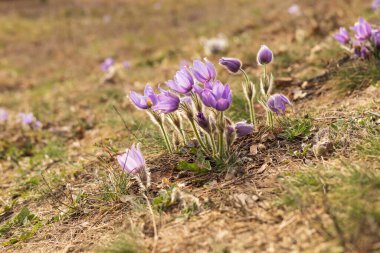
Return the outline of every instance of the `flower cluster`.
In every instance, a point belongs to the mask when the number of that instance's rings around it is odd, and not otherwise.
[[[183,123],[184,117],[191,127],[194,135],[203,151],[207,154],[215,156],[224,157],[227,143],[224,139],[228,137],[225,128],[233,124],[224,116],[224,112],[229,109],[232,102],[232,92],[229,84],[224,84],[220,81],[216,79],[217,75],[215,67],[213,63],[206,59],[203,61],[199,60],[195,60],[191,67],[182,66],[176,73],[172,79],[165,82],[166,86],[171,90],[166,90],[159,87],[159,92],[157,95],[151,86],[147,84],[143,94],[139,94],[133,91],[128,95],[137,108],[145,110],[150,114],[154,122],[159,126],[162,133],[168,150],[172,153],[175,146],[176,141],[170,142],[165,124],[165,119],[169,119],[172,124],[170,124],[180,137],[185,145],[188,139],[185,133]],[[249,134],[249,131],[240,131],[239,136],[243,136],[243,133]]]
[[[264,66],[264,72],[260,86],[261,93],[256,92],[259,88],[250,81],[248,76],[242,68],[242,63],[239,59],[224,57],[219,60],[219,64],[233,74],[243,73],[245,78],[244,89],[250,110],[251,122],[242,121],[235,124],[224,114],[232,105],[232,91],[230,85],[217,79],[217,74],[214,64],[206,59],[202,60],[194,60],[192,66],[182,65],[171,80],[165,82],[168,90],[158,87],[159,93],[156,93],[150,84],[146,84],[143,95],[131,90],[129,98],[138,109],[145,110],[159,127],[162,133],[167,149],[171,153],[178,147],[181,139],[185,147],[189,139],[185,130],[186,124],[192,129],[192,133],[205,155],[220,159],[228,158],[230,148],[236,137],[240,138],[253,133],[255,124],[257,125],[254,109],[254,103],[261,101],[268,113],[283,114],[290,101],[283,95],[278,94],[271,97],[270,93],[273,89],[273,76],[268,77],[265,66],[273,61],[273,53],[268,47],[262,46],[257,57],[258,64]],[[173,142],[169,138],[167,121],[169,124],[169,128],[173,133]],[[273,127],[273,119],[269,125]]]
[[[360,17],[358,21],[351,29],[354,33],[354,37],[351,37],[347,29],[343,27],[335,34],[335,38],[344,48],[353,53],[356,57],[364,59],[370,59],[373,55],[376,59],[380,59],[380,31],[375,28],[367,21]]]

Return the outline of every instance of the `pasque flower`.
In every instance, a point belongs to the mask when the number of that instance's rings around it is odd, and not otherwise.
[[[181,94],[185,94],[189,93],[192,89],[194,84],[194,81],[192,76],[188,70],[184,67],[181,67],[181,68],[176,74],[173,79],[166,82],[166,85],[170,87],[173,90]]]
[[[250,124],[245,121],[243,121],[236,123],[235,126],[236,133],[238,137],[244,137],[244,136],[252,134],[254,128],[253,124]]]
[[[161,90],[161,92],[157,97],[157,103],[151,108],[155,111],[158,111],[167,114],[175,111],[178,109],[180,102],[180,98],[176,95],[171,92],[163,90]]]
[[[228,109],[231,104],[232,100],[232,92],[230,88],[229,84],[223,85],[220,81],[216,80],[212,85],[210,90],[210,88],[206,88],[202,90],[199,94],[202,101],[205,106],[214,108],[215,109],[219,111],[224,111]]]
[[[204,112],[198,112],[196,119],[196,121],[200,127],[206,131],[206,132],[210,132],[210,123],[208,119],[207,119],[203,113]]]
[[[348,32],[346,28],[342,27],[339,30],[339,32],[335,34],[335,39],[340,43],[344,45],[348,44],[350,40],[350,37]]]
[[[206,59],[205,58],[205,62],[199,61],[201,60],[196,60],[193,62],[193,66],[192,71],[194,75],[194,76],[199,82],[204,84],[208,82],[214,81],[216,77],[216,71],[214,66],[213,63],[212,63]]]
[[[113,64],[114,65],[115,62],[114,62],[113,58],[109,57],[105,59],[101,65],[101,69],[105,72],[107,72],[110,68]]]
[[[8,112],[4,109],[2,108],[0,108],[0,123],[5,122],[8,120],[9,116]]]
[[[372,34],[372,29],[370,24],[365,20],[361,17],[359,17],[359,19],[357,23],[352,28],[353,31],[355,31],[355,36],[357,40],[363,41],[368,39],[371,38]]]
[[[300,6],[296,4],[292,4],[288,9],[288,12],[289,14],[297,16],[301,14],[301,10]]]
[[[372,9],[375,10],[379,8],[380,6],[380,0],[373,0],[372,5]]]
[[[239,59],[235,58],[223,57],[219,60],[219,64],[229,71],[231,73],[238,73],[242,66],[242,62]]]
[[[380,49],[380,31],[376,31],[378,32],[374,33],[373,37],[373,41],[376,48],[379,49]]]
[[[153,88],[148,84],[145,86],[144,95],[141,95],[133,91],[131,92],[129,97],[131,100],[135,105],[137,107],[140,109],[147,109],[157,104],[158,100],[158,96],[154,93]]]
[[[135,174],[139,172],[144,169],[146,165],[144,157],[140,149],[140,145],[138,144],[137,143],[137,148],[134,143],[131,148],[132,149],[126,149],[125,153],[122,154],[117,156],[117,158],[118,162],[124,171],[128,173]]]
[[[271,50],[265,45],[262,45],[260,49],[257,54],[257,61],[259,65],[265,65],[271,63],[273,59],[273,54]]]
[[[33,113],[20,113],[18,114],[22,124],[26,125],[30,125],[35,121],[35,117],[34,117]]]
[[[274,94],[268,99],[267,104],[267,105],[269,109],[277,114],[284,114],[286,109],[287,105],[291,105],[291,103],[290,101],[285,95],[281,94]]]

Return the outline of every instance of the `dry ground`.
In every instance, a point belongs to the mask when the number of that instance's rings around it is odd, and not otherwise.
[[[110,176],[119,172],[113,156],[133,142],[140,141],[153,175],[152,199],[160,237],[155,252],[380,252],[380,182],[379,97],[379,72],[368,70],[370,63],[351,61],[330,37],[340,25],[350,26],[360,14],[379,24],[379,18],[369,10],[370,1],[355,0],[347,1],[300,1],[302,16],[292,16],[285,11],[294,1],[232,1],[218,0],[158,1],[107,0],[88,1],[19,0],[0,2],[0,106],[8,109],[14,117],[20,111],[32,111],[44,124],[42,131],[35,133],[23,133],[17,123],[11,123],[0,135],[0,232],[1,252],[150,252],[154,244],[150,215],[133,182],[122,182],[110,190]],[[203,37],[213,37],[222,32],[229,38],[230,46],[226,53],[208,57],[215,62],[224,55],[241,58],[250,76],[257,78],[259,71],[255,59],[260,44],[267,44],[274,50],[275,60],[271,67],[277,79],[277,90],[290,96],[295,102],[288,118],[296,118],[300,124],[309,124],[306,130],[293,121],[271,133],[262,128],[254,135],[236,142],[233,147],[240,152],[238,162],[228,168],[203,174],[176,170],[177,162],[195,159],[190,155],[166,155],[161,141],[143,113],[134,109],[125,96],[131,90],[141,90],[146,82],[157,84],[171,78],[181,60],[191,60],[205,56],[199,40]],[[132,64],[124,78],[112,84],[101,83],[102,74],[98,65],[109,55],[120,61],[127,60]],[[242,97],[240,76],[230,76],[219,68],[220,79],[228,81],[234,87],[234,106],[229,115],[235,120],[248,117]],[[328,131],[328,150],[316,156],[311,146],[319,143],[323,131]],[[175,185],[182,191],[177,201],[169,201]],[[112,106],[117,106],[128,126],[127,130]],[[201,203],[196,207],[192,204],[195,199]],[[31,212],[21,216],[23,208]],[[299,130],[299,135],[289,138]]]

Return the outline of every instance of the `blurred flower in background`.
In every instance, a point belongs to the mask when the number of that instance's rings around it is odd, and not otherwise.
[[[33,113],[19,113],[18,115],[22,124],[26,125],[30,125],[35,121],[35,117],[34,117]]]
[[[377,10],[380,6],[380,0],[373,0],[372,7],[373,10]]]
[[[7,121],[9,117],[9,113],[5,110],[6,109],[0,108],[0,123],[3,123]]]
[[[291,5],[288,9],[288,13],[292,15],[298,16],[301,15],[301,10],[299,5],[295,4]]]
[[[123,71],[131,67],[131,65],[129,61],[124,61],[121,63],[117,63],[112,57],[108,57],[101,63],[100,67],[103,72],[105,72],[105,75],[101,81],[103,83],[113,83],[117,81],[117,80],[124,79],[124,76]]]
[[[207,39],[206,38],[202,38],[200,39],[201,43],[204,48],[204,53],[208,56],[215,54],[222,53],[226,51],[229,45],[229,43],[227,38],[224,34],[220,34],[216,37]]]

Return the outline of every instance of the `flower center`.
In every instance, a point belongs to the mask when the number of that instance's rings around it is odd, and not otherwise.
[[[150,99],[147,99],[147,103],[148,107],[151,107],[152,105],[152,103]]]

